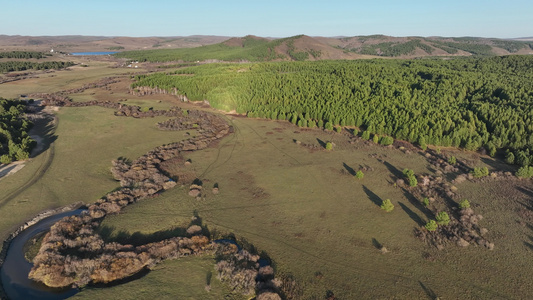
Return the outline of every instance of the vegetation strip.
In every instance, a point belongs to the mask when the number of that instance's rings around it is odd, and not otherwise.
[[[44,238],[40,249],[34,260],[34,266],[28,276],[51,287],[84,286],[88,284],[107,283],[129,277],[166,259],[207,252],[212,253],[216,252],[225,257],[217,266],[222,279],[230,280],[232,287],[247,294],[256,292],[264,297],[276,295],[276,284],[271,282],[274,278],[272,268],[259,268],[258,257],[226,244],[211,244],[203,228],[193,221],[186,231],[186,237],[177,237],[142,245],[121,244],[116,242],[106,242],[99,233],[98,226],[106,215],[118,213],[126,206],[147,197],[153,196],[176,185],[175,181],[164,175],[159,167],[161,163],[179,156],[182,151],[193,151],[207,148],[211,142],[221,138],[232,132],[231,127],[221,117],[201,111],[185,111],[175,108],[168,111],[148,111],[144,116],[161,114],[175,116],[175,119],[159,124],[160,128],[177,129],[199,129],[201,135],[184,141],[158,147],[133,161],[119,159],[113,162],[112,173],[122,186],[120,190],[108,194],[88,207],[87,211],[78,216],[67,217],[53,225]],[[126,109],[121,105],[116,115],[133,116],[140,117],[137,113],[140,109]],[[243,268],[243,260],[248,261],[247,266]],[[246,273],[245,280],[240,277]]]

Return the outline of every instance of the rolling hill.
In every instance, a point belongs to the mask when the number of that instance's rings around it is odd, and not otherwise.
[[[158,62],[171,61],[203,61],[208,60],[231,61],[293,61],[335,59],[352,59],[382,57],[410,58],[434,56],[487,56],[517,54],[533,54],[533,43],[525,41],[468,37],[456,38],[432,37],[393,37],[381,35],[346,37],[335,38],[313,37],[302,35],[277,39],[268,39],[250,35],[240,38],[231,38],[221,43],[186,49],[175,49],[132,51],[123,52],[117,56],[144,61]]]

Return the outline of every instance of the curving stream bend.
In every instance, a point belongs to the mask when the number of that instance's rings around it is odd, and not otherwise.
[[[76,210],[59,213],[48,217],[21,232],[12,240],[7,252],[4,262],[0,270],[0,275],[3,288],[8,298],[12,300],[25,299],[50,300],[65,299],[72,296],[78,292],[78,289],[73,288],[67,289],[54,289],[38,283],[28,278],[28,275],[33,265],[25,259],[23,247],[28,240],[30,240],[38,234],[49,230],[53,224],[64,217],[80,214],[84,209],[76,209]]]

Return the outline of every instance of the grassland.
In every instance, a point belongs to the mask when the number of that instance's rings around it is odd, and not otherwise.
[[[531,278],[530,255],[533,248],[531,207],[532,181],[508,180],[489,180],[484,183],[465,182],[457,185],[460,197],[468,198],[476,211],[484,216],[481,224],[489,229],[488,237],[497,246],[492,252],[477,246],[461,248],[452,245],[440,251],[414,238],[413,229],[429,219],[418,203],[395,186],[394,173],[405,168],[413,169],[417,173],[435,174],[422,153],[409,153],[359,140],[351,143],[349,133],[335,134],[316,129],[299,128],[285,121],[270,121],[227,115],[227,119],[236,131],[211,148],[184,155],[193,163],[188,167],[203,183],[206,197],[199,201],[187,195],[188,189],[178,187],[128,207],[119,215],[107,217],[102,225],[112,230],[110,238],[117,237],[119,233],[147,235],[182,227],[189,222],[192,215],[197,214],[212,232],[231,233],[252,243],[271,257],[278,274],[293,274],[303,289],[302,299],[323,299],[329,289],[340,299],[449,299],[525,299],[533,297]],[[0,181],[0,190],[9,192],[28,182],[54,149],[52,163],[43,177],[13,200],[0,203],[0,231],[3,238],[16,225],[44,209],[81,201],[90,203],[118,186],[109,173],[110,161],[120,156],[134,158],[156,146],[185,138],[184,132],[157,131],[154,125],[159,119],[139,119],[114,117],[111,110],[99,107],[61,108],[57,113],[59,121],[53,146],[27,163],[21,171]],[[207,275],[214,270],[212,257],[190,257],[165,262],[140,279],[109,288],[86,288],[74,297],[80,299],[133,298],[192,299],[240,299],[213,277],[209,294],[205,289]],[[123,71],[103,66],[59,73],[55,76],[3,85],[4,97],[32,92],[53,91],[74,87]],[[76,102],[97,98],[120,99],[128,96],[118,83],[112,87],[112,96],[99,89],[72,96]],[[498,161],[469,152],[442,149],[461,158],[472,160],[476,166],[488,166],[491,171],[502,166]],[[162,108],[178,103],[164,95],[135,99],[127,102]],[[306,148],[303,144],[318,145],[328,141],[335,143],[333,151]],[[379,209],[382,200],[389,198],[396,207],[390,214]],[[350,173],[364,167],[370,167],[363,180],[355,180]],[[378,244],[384,245],[390,252],[383,254],[377,249]],[[218,196],[209,192],[216,183],[220,189]],[[196,107],[190,104],[180,104],[187,108]]]

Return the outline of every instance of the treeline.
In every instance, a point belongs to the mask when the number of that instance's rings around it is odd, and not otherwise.
[[[369,55],[375,55],[391,57],[395,57],[403,55],[413,55],[418,48],[431,55],[436,48],[441,49],[450,54],[456,54],[461,50],[477,56],[492,56],[497,54],[493,51],[493,47],[503,48],[513,54],[523,49],[533,49],[533,43],[521,41],[494,39],[468,38],[455,38],[451,39],[435,38],[420,38],[414,39],[404,42],[384,42],[369,44],[368,42],[374,40],[382,40],[387,38],[384,36],[377,35],[373,36],[359,37],[359,42],[366,43],[359,47],[348,49],[349,51]]]
[[[374,60],[261,63],[232,65],[224,64],[212,64],[182,69],[174,74],[189,74],[195,76],[176,76],[161,74],[139,77],[132,87],[144,86],[157,87],[171,91],[176,89],[191,100],[208,100],[214,108],[226,110],[235,110],[253,117],[288,120],[306,127],[354,126],[379,135],[386,135],[416,143],[421,142],[434,145],[459,147],[474,151],[484,147],[491,155],[508,150],[516,157],[528,156],[528,162],[533,162],[533,127],[533,56],[508,56],[484,58],[465,58],[450,60]],[[522,164],[526,163],[525,159],[521,159]]]
[[[11,51],[9,52],[0,52],[0,58],[6,58],[27,59],[39,59],[43,58],[47,56],[51,56],[50,54],[46,54],[41,52],[27,51]]]
[[[35,144],[35,141],[29,137],[28,132],[32,125],[32,123],[22,116],[25,109],[26,101],[10,100],[0,98],[0,163],[6,164],[16,160],[21,160],[28,159],[32,148]]]
[[[356,49],[351,50],[360,54],[375,55],[391,57],[395,57],[403,55],[408,55],[413,54],[418,47],[426,52],[426,53],[431,54],[434,50],[431,46],[421,43],[421,40],[417,39],[403,43],[399,43],[387,42],[376,44],[363,46],[358,52]]]
[[[61,69],[75,65],[71,62],[64,62],[54,61],[38,63],[37,62],[21,61],[8,61],[6,62],[0,62],[0,73],[5,73],[15,71],[22,71],[32,69],[36,70],[55,69]]]

